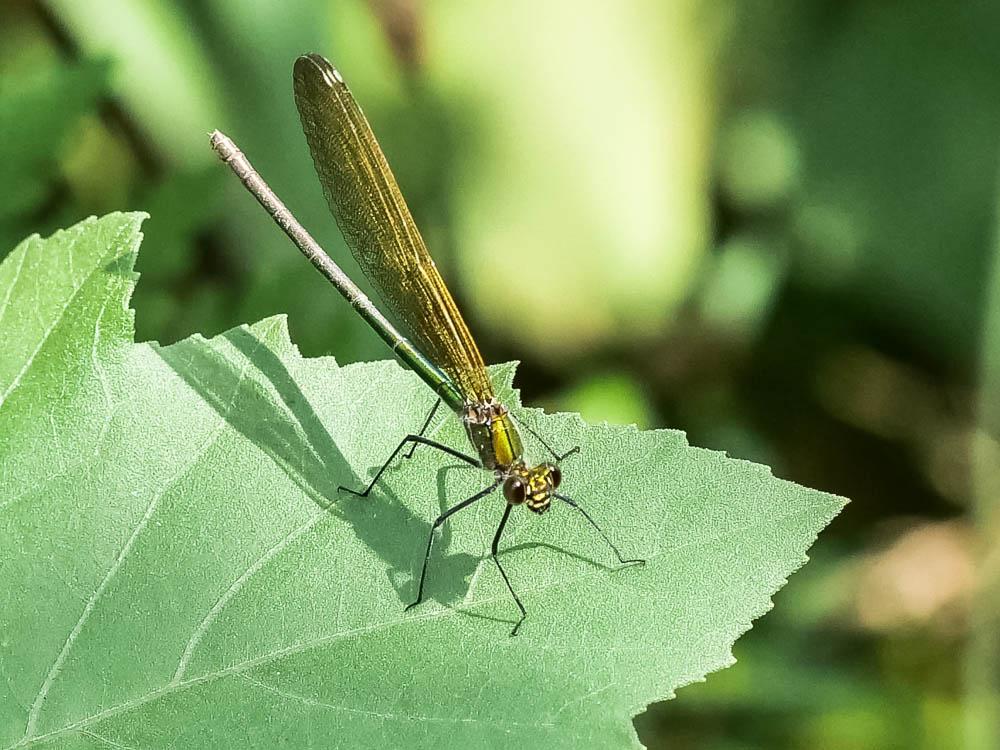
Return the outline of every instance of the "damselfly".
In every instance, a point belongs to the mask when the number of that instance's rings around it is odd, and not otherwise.
[[[355,259],[409,338],[400,332],[306,232],[229,138],[216,130],[211,137],[212,146],[307,258],[341,293],[403,363],[412,369],[438,396],[419,432],[405,436],[363,491],[340,487],[341,491],[367,498],[389,465],[409,446],[410,453],[421,443],[491,473],[490,485],[440,514],[431,527],[413,607],[423,601],[426,576],[436,530],[451,516],[501,489],[506,503],[491,545],[491,555],[521,614],[511,633],[516,635],[527,613],[497,555],[501,539],[513,508],[522,504],[537,515],[548,511],[554,499],[577,511],[609,545],[622,565],[644,562],[626,558],[580,504],[559,490],[562,480],[561,462],[579,448],[558,454],[530,427],[523,425],[551,455],[552,461],[528,464],[513,414],[495,396],[494,388],[480,352],[423,241],[381,149],[365,117],[338,71],[322,55],[310,54],[297,58],[293,75],[295,101],[326,200]],[[459,415],[476,455],[469,455],[424,436],[441,402]]]

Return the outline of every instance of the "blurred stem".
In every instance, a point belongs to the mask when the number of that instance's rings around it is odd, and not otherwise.
[[[223,122],[217,103],[219,97],[212,86],[211,66],[191,28],[190,21],[176,5],[166,0],[94,0],[84,3],[67,0],[42,0],[55,20],[87,57],[111,57],[114,62],[114,88],[143,129],[162,150],[169,161],[191,168],[210,164],[215,160],[205,145],[207,131]]]
[[[991,750],[1000,747],[1000,601],[1000,504],[996,495],[998,485],[997,446],[1000,441],[1000,199],[997,206],[993,264],[987,302],[983,339],[979,394],[979,427],[974,445],[974,486],[976,495],[975,518],[981,537],[983,553],[980,569],[979,585],[972,603],[969,641],[965,671],[968,697],[966,704],[966,747],[970,750]]]

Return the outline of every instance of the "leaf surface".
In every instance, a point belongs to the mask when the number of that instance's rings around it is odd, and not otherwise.
[[[118,214],[86,221],[48,239],[28,238],[0,265],[0,456],[0,747],[537,747],[638,747],[630,718],[647,704],[732,662],[730,647],[804,558],[817,533],[842,508],[842,499],[777,479],[764,467],[688,446],[681,432],[586,424],[577,416],[519,408],[510,364],[492,369],[501,393],[519,416],[559,449],[579,444],[583,451],[564,463],[564,490],[584,505],[626,555],[647,558],[644,568],[617,569],[612,552],[577,513],[562,504],[540,518],[516,508],[501,557],[530,613],[517,638],[507,636],[518,614],[487,554],[504,502],[499,493],[453,517],[437,540],[428,578],[428,602],[408,612],[431,522],[442,509],[486,486],[490,475],[423,448],[387,472],[385,486],[366,500],[338,496],[337,486],[364,483],[407,432],[419,426],[433,399],[426,387],[391,361],[339,367],[332,358],[303,359],[291,343],[282,316],[237,328],[209,340],[196,335],[170,346],[134,342],[129,308],[142,215]],[[467,450],[458,420],[443,413],[431,429],[436,440]],[[543,461],[544,450],[526,435],[530,456]]]

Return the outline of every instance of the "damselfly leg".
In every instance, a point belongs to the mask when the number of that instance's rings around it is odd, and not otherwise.
[[[441,443],[426,438],[419,435],[409,434],[403,438],[399,444],[363,491],[354,490],[342,485],[338,487],[338,491],[342,491],[360,497],[367,497],[383,474],[400,452],[409,444],[420,444],[429,446],[449,455],[477,468],[481,466],[480,462],[476,459]]]
[[[493,493],[502,483],[499,479],[485,489],[443,512],[433,523],[429,534],[415,601],[407,606],[406,611],[423,602],[424,585],[435,532],[449,517]],[[508,504],[507,509],[509,513],[510,506]],[[496,543],[495,539],[494,548]]]
[[[561,454],[554,450],[544,438],[528,424],[519,419],[511,413],[512,417],[517,424],[527,430],[549,453],[553,458],[557,464],[569,457],[580,452],[582,448],[578,445]]]
[[[599,534],[606,543],[611,547],[622,566],[640,564],[645,564],[645,559],[625,559],[617,547],[583,507],[579,505],[576,501],[567,496],[557,493],[553,493],[553,496],[578,511]]]
[[[442,401],[439,397],[435,402],[417,435],[423,438],[442,402]],[[409,460],[413,455],[416,448],[419,443],[413,442],[404,457]]]

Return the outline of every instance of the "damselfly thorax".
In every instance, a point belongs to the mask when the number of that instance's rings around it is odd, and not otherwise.
[[[559,467],[551,463],[544,463],[533,466],[526,465],[523,458],[523,443],[507,407],[494,399],[488,402],[467,405],[462,417],[468,436],[478,455],[483,467],[494,471],[498,479],[503,482],[503,494],[510,505],[525,504],[534,513],[544,513],[550,506],[553,492],[559,487],[562,475]]]

